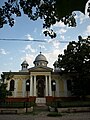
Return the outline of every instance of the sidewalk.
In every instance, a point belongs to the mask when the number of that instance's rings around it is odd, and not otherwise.
[[[66,113],[61,116],[63,117],[47,117],[48,112],[41,112],[35,115],[33,114],[29,115],[31,114],[25,115],[22,114],[18,115],[19,114],[13,115],[0,115],[0,120],[90,120],[90,112],[78,113]]]

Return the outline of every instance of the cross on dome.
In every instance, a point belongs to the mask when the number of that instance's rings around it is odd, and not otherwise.
[[[40,49],[40,55],[42,53],[41,50],[41,46]]]

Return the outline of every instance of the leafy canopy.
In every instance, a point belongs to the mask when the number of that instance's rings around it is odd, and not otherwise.
[[[60,54],[58,57],[58,59],[59,67],[63,70],[61,71],[70,72],[76,72],[84,74],[84,72],[90,72],[90,39],[89,37],[85,39],[81,39],[83,38],[80,36],[79,37],[79,41],[77,42],[73,41],[68,44],[70,45],[67,45],[67,49],[64,50],[64,55]]]
[[[7,88],[7,83],[5,83],[5,79],[9,80],[9,79],[13,77],[12,73],[11,75],[11,70],[7,76],[6,77],[4,73],[2,74],[1,74],[0,87],[0,99],[2,100],[6,100],[4,99],[8,96],[11,96],[12,95],[11,91],[9,91],[5,88]]]
[[[81,96],[90,95],[90,85],[89,87],[90,83],[90,37],[89,35],[86,39],[82,39],[81,35],[80,37],[79,35],[79,41],[75,42],[75,41],[70,42],[67,46],[67,49],[64,50],[64,54],[62,54],[58,55],[58,66],[61,70],[62,73],[70,73],[70,75],[72,78],[72,83],[73,81],[71,92],[72,92],[72,96],[73,95]]]
[[[7,84],[2,83],[1,85],[0,83],[0,99],[5,99],[7,94],[7,89],[6,91]]]
[[[4,24],[8,24],[8,22],[11,27],[14,25],[14,16],[12,15],[17,15],[15,16],[20,17],[21,15],[21,9],[23,10],[24,14],[26,14],[30,19],[34,21],[38,19],[38,18],[43,19],[43,28],[47,29],[44,32],[45,36],[49,35],[52,38],[56,37],[56,33],[51,29],[49,28],[57,22],[59,22],[61,20],[66,25],[74,27],[76,26],[75,14],[72,14],[72,12],[76,10],[79,11],[83,12],[83,14],[85,10],[85,6],[88,0],[77,0],[79,1],[75,0],[74,1],[72,0],[67,0],[69,1],[65,0],[7,0],[9,1],[4,3],[6,4],[0,8],[0,28],[2,28]],[[89,15],[90,17],[90,4],[89,2],[88,9]]]

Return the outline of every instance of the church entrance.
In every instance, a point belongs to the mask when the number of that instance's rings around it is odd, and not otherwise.
[[[45,95],[45,76],[37,76],[36,80],[37,78],[37,97],[44,97]]]

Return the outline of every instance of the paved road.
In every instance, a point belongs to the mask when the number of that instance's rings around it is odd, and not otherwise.
[[[36,115],[0,115],[0,120],[90,120],[90,112],[80,113],[72,113],[68,114],[70,113],[65,114],[64,113],[62,117],[47,117],[47,112],[42,112]]]

